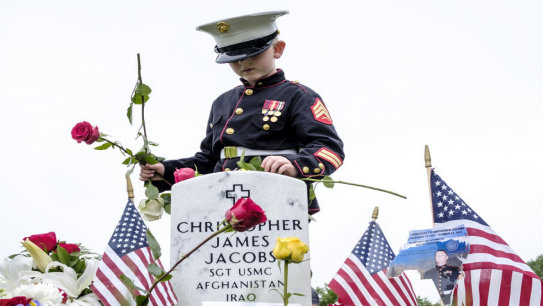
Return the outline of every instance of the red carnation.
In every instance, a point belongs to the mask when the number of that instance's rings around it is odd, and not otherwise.
[[[32,300],[31,298],[27,298],[23,296],[18,296],[8,299],[0,299],[0,306],[19,306],[17,305],[25,306],[29,304]]]
[[[39,247],[43,249],[47,252],[50,252],[56,249],[57,243],[55,232],[48,232],[50,233],[33,235],[32,236],[23,238],[23,241],[27,241],[25,240],[28,239],[32,242]]]
[[[94,127],[94,129],[90,123],[84,121],[76,124],[73,128],[71,132],[73,139],[80,143],[83,141],[89,145],[95,142],[100,137],[100,133],[98,127]]]
[[[225,213],[225,216],[234,230],[242,232],[247,230],[259,224],[267,221],[267,217],[261,207],[255,203],[249,198],[240,198],[232,208]]]

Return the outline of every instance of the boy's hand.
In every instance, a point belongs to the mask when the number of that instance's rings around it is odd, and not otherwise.
[[[278,174],[283,174],[291,177],[295,177],[299,174],[292,163],[286,158],[282,156],[267,156],[264,160],[260,166],[266,170],[263,171],[274,173],[277,171]]]
[[[139,179],[142,181],[146,181],[151,178],[151,180],[160,180],[159,176],[154,176],[156,171],[160,176],[164,175],[165,169],[163,164],[162,163],[158,163],[153,165],[146,164],[145,166],[141,164],[140,165],[141,168],[140,175]]]

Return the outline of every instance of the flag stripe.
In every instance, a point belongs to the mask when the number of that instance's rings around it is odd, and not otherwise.
[[[355,297],[356,298],[352,298],[353,301],[362,303],[362,305],[372,305],[372,303],[366,300],[369,295],[366,289],[359,284],[357,279],[354,280],[354,275],[349,268],[347,273],[345,263],[341,268],[338,273],[343,279],[344,283],[349,287],[348,292],[350,289]]]
[[[417,306],[417,297],[414,292],[413,287],[410,281],[404,272],[400,277],[408,286],[408,288],[409,294],[412,300],[412,304],[413,306]]]
[[[531,297],[529,293],[526,291],[530,291],[532,288],[532,281],[533,279],[527,275],[523,275],[522,279],[519,305],[522,306],[529,306],[530,304]]]
[[[417,306],[417,301],[414,300],[416,299],[411,299],[410,296],[410,289],[406,283],[406,280],[409,280],[403,272],[403,276],[400,276],[398,277],[402,279],[397,279],[397,280],[399,283],[400,281],[399,286],[402,290],[402,295],[403,299],[410,303],[411,306]]]
[[[410,301],[409,297],[406,296],[402,287],[402,282],[397,278],[392,278],[394,279],[389,279],[391,283],[402,300],[405,304],[407,306],[411,305],[412,306],[414,305],[412,301]],[[404,274],[405,273],[401,274],[404,275]]]
[[[398,293],[389,281],[384,272],[387,269],[385,269],[381,271],[372,276],[372,277],[390,300],[393,306],[406,306],[405,302],[401,299]]]
[[[491,269],[491,275],[488,281],[484,281],[481,283],[489,285],[488,300],[488,305],[491,306],[498,306],[499,299],[500,293],[500,283],[502,279],[502,270]]]
[[[512,274],[511,287],[510,299],[509,306],[513,306],[520,305],[520,300],[522,283],[523,277],[524,275],[518,272],[513,272]]]
[[[163,283],[159,283],[155,288],[152,293],[152,297],[158,297],[158,298],[162,303],[162,305],[166,305],[166,301],[163,295],[165,292],[164,288],[162,284]],[[153,263],[152,254],[149,247],[145,249],[137,251],[141,253],[140,260],[144,262],[144,263],[149,264]],[[148,271],[147,270],[150,279],[154,282],[154,278],[152,274]],[[144,256],[142,260],[141,256]]]
[[[177,298],[175,294],[174,292],[173,294],[173,288],[170,281],[165,282],[167,283],[163,283],[167,291],[169,302],[170,300],[171,305],[173,305],[177,302]],[[158,262],[160,267],[166,270],[159,258]]]
[[[379,287],[368,271],[364,270],[364,266],[354,255],[350,255],[349,259],[346,260],[346,264],[351,268],[357,270],[356,275],[359,280],[365,287],[375,301],[377,305],[382,306],[388,305],[392,305],[391,301],[386,297],[384,293]]]
[[[521,263],[524,262],[519,256],[514,253],[509,253],[504,251],[498,250],[486,245],[471,244],[470,247],[470,252],[474,254],[477,253],[483,253],[493,255],[497,257],[505,258],[511,260],[515,262]]]
[[[508,270],[521,272],[534,278],[538,278],[534,272],[524,271],[520,268],[519,264],[498,264],[491,262],[474,262],[475,256],[472,261],[474,261],[467,264],[463,264],[463,268],[466,270],[472,270],[482,268],[488,268],[504,270]],[[506,259],[496,258],[497,262],[501,262],[510,263],[511,261]],[[486,256],[478,256],[477,260],[485,260]],[[469,254],[469,258],[467,260],[472,256]]]
[[[379,304],[374,297],[375,294],[372,289],[367,289],[368,285],[365,280],[361,281],[361,279],[353,271],[348,264],[348,259],[346,262],[341,268],[348,275],[343,277],[354,290],[359,290],[363,297],[359,297],[360,300],[365,299],[367,300],[369,305],[375,306]]]
[[[466,228],[469,236],[472,236],[485,238],[495,243],[504,245],[508,245],[502,238],[494,233],[495,232],[489,233],[484,231],[477,228]]]
[[[152,284],[152,277],[146,267],[142,262],[139,257],[139,253],[141,253],[141,250],[135,250],[134,252],[129,254],[125,255],[122,259],[125,263],[132,271],[145,290],[149,290]],[[165,305],[164,301],[157,301],[157,298],[154,297],[155,289],[149,298],[151,303],[155,306],[160,305]],[[144,271],[142,274],[142,270]]]
[[[531,306],[541,306],[543,305],[542,288],[542,282],[541,280],[533,279],[533,281],[531,293]]]
[[[502,272],[501,283],[499,301],[498,305],[501,306],[508,306],[510,303],[510,287],[512,276],[512,271],[504,271]]]
[[[95,288],[94,283],[91,286],[92,291],[94,292],[100,299],[103,304],[103,305],[108,306],[112,306],[108,301],[102,294],[99,290],[99,288]],[[101,289],[105,287],[101,284],[99,284]]]
[[[487,306],[489,291],[489,283],[481,283],[484,281],[489,281],[489,277],[491,274],[492,269],[482,269],[480,272],[480,281],[479,286],[480,306]],[[472,249],[472,246],[469,247]]]
[[[474,305],[472,287],[472,282],[471,284],[472,278],[472,273],[475,273],[479,271],[480,270],[476,270],[474,271],[470,271],[466,272],[466,277],[464,278],[465,284],[465,293],[467,297],[466,296],[465,305],[468,306],[472,306]]]
[[[136,303],[132,299],[132,295],[128,289],[117,277],[110,269],[110,268],[106,266],[101,268],[97,271],[97,277],[102,281],[108,280],[111,284],[105,286],[111,293],[116,301],[121,305],[132,305]],[[98,274],[99,270],[103,276],[99,276]]]
[[[328,286],[333,290],[344,303],[344,305],[351,306],[362,306],[363,304],[359,301],[357,297],[349,286],[338,273],[329,284]]]

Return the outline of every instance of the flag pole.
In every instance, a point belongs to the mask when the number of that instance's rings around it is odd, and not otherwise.
[[[380,207],[376,206],[373,211],[372,218],[373,221],[376,221],[378,217],[379,212],[379,208]]]
[[[432,166],[430,153],[428,145],[425,145],[425,166],[427,170],[427,177],[428,181],[426,182],[428,183],[430,202],[431,214],[433,225],[433,229],[434,227],[434,212],[432,200],[431,179]]]
[[[131,176],[127,175],[126,176],[127,189],[128,197],[132,202],[134,205],[134,192],[133,187],[131,182],[130,177]]]

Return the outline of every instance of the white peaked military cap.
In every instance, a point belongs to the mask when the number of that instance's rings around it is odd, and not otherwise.
[[[290,12],[285,10],[283,11],[277,11],[258,13],[225,19],[205,24],[197,27],[196,29],[211,34],[216,41],[215,52],[219,54],[215,62],[220,63],[227,63],[236,61],[256,55],[268,49],[271,45],[274,39],[279,33],[275,20],[279,17]]]

